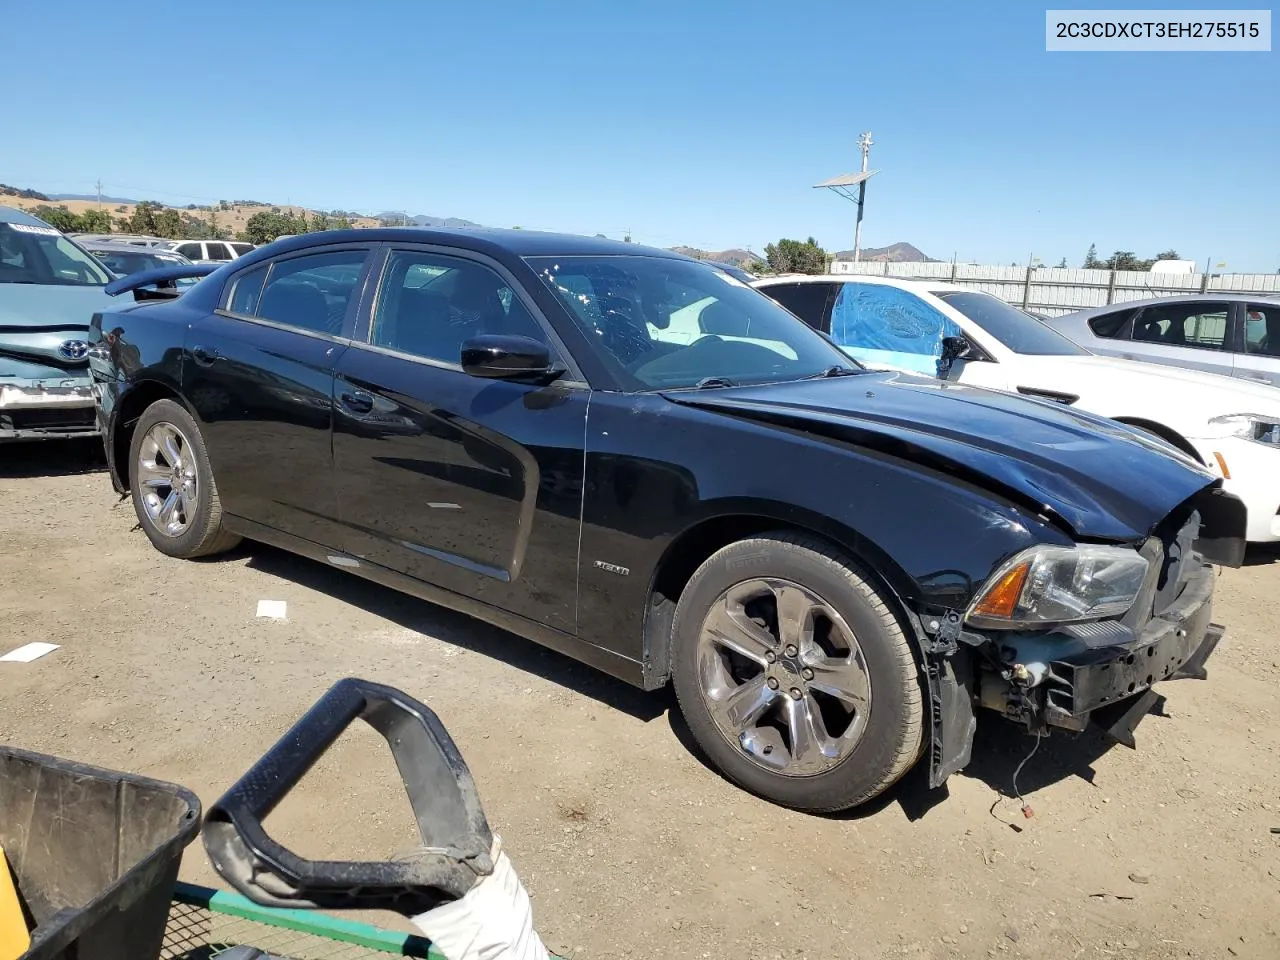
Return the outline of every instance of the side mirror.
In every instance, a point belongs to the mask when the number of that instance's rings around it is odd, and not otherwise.
[[[941,342],[942,350],[942,360],[949,361],[968,358],[973,352],[972,346],[965,336],[961,335],[943,337]]]
[[[551,365],[550,353],[547,346],[531,338],[520,336],[485,334],[465,340],[461,348],[461,365],[464,372],[472,376],[494,379],[523,380],[548,383],[560,376],[564,371]]]

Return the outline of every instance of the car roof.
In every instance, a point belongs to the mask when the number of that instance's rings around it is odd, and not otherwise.
[[[1274,300],[1280,297],[1280,293],[1270,293],[1256,294],[1233,292],[1218,292],[1211,291],[1204,293],[1146,298],[1139,300],[1120,301],[1107,305],[1092,307],[1062,315],[1053,319],[1060,320],[1067,318],[1085,318],[1107,313],[1159,304],[1175,304],[1205,302],[1255,302],[1259,300]]]
[[[935,281],[928,278],[900,278],[870,275],[830,274],[807,275],[803,274],[785,274],[764,278],[754,282],[754,286],[766,286],[780,283],[811,282],[862,283],[895,287],[908,290],[930,292],[979,292],[963,286],[941,281]]]
[[[13,207],[0,205],[0,223],[14,223],[29,226],[38,226],[49,227],[48,223],[23,211]]]
[[[150,246],[146,246],[118,241],[100,241],[79,239],[80,245],[91,252],[98,250],[114,252],[170,256],[181,258],[181,255],[171,250]]]
[[[271,255],[316,245],[349,242],[402,242],[439,244],[482,252],[499,251],[519,257],[540,256],[643,256],[697,262],[692,258],[674,252],[626,242],[585,236],[518,229],[479,228],[447,229],[428,227],[384,227],[326,231],[283,238],[258,247],[255,252],[269,250]]]

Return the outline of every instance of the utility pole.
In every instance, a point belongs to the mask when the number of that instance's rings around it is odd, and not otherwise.
[[[97,208],[101,211],[102,205],[102,182],[100,178],[96,181],[97,197]]]
[[[816,184],[814,188],[826,188],[856,204],[857,208],[854,243],[853,262],[859,262],[861,254],[861,232],[865,201],[867,180],[878,171],[869,169],[869,154],[873,141],[870,131],[860,134],[857,144],[861,151],[861,167],[860,172],[841,175]],[[857,193],[852,192],[856,185]]]
[[[870,131],[865,131],[859,136],[858,145],[861,151],[861,171],[862,177],[859,183],[859,190],[857,204],[857,214],[855,230],[855,238],[853,258],[854,262],[860,262],[861,233],[864,210],[869,154],[873,141]]]

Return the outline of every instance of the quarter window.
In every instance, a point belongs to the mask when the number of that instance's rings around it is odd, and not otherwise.
[[[1150,306],[1144,309],[1135,321],[1132,338],[1135,341],[1159,344],[1166,346],[1211,350],[1224,350],[1226,341],[1229,305],[1225,303],[1214,302],[1210,303],[1185,303]]]
[[[1249,354],[1273,357],[1280,357],[1280,305],[1249,304],[1246,309],[1246,350]]]
[[[831,333],[834,340],[850,355],[873,366],[887,366],[909,370],[930,376],[937,376],[943,337],[959,335],[961,331],[956,323],[912,293],[892,286],[855,283],[843,283],[832,310]]]
[[[483,334],[521,335],[547,344],[546,333],[507,283],[494,270],[472,261],[431,253],[394,251],[390,254],[374,312],[371,334],[372,344],[458,366],[464,341]]]
[[[246,316],[254,316],[268,268],[264,265],[235,277],[232,282],[228,308],[230,312]]]
[[[1128,321],[1138,312],[1135,308],[1108,313],[1095,317],[1088,322],[1091,331],[1098,337],[1108,339],[1117,338],[1121,336]]]

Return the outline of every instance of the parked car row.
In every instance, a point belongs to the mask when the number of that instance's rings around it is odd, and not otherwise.
[[[843,278],[822,276],[767,278],[755,285],[815,328],[829,334],[846,353],[868,366],[909,371],[956,382],[1032,396],[1109,417],[1162,439],[1224,479],[1226,488],[1242,498],[1249,510],[1248,540],[1258,542],[1280,541],[1280,389],[1196,371],[1094,355],[1051,327],[989,294],[940,282],[869,277]],[[1207,308],[1182,302],[1160,307],[1161,317],[1209,317]],[[1125,310],[1132,325],[1134,315],[1147,316],[1152,307],[1142,305]],[[1223,337],[1225,310],[1219,317],[1217,336]],[[1279,303],[1265,309],[1280,321]]]
[[[1200,460],[1194,428],[1185,453],[1162,435],[1098,415],[1103,380],[1125,378],[1122,362],[1091,358],[1027,316],[960,291],[874,286],[837,308],[845,288],[827,278],[762,285],[788,309],[727,270],[637,245],[531,231],[400,229],[337,231],[281,240],[213,270],[196,264],[112,281],[91,322],[89,359],[112,485],[131,499],[142,531],[160,552],[183,559],[219,554],[247,536],[496,623],[649,690],[671,683],[697,745],[727,778],[778,803],[809,810],[841,810],[879,795],[920,760],[936,786],[970,761],[978,709],[989,709],[1037,735],[1095,724],[1129,743],[1161,680],[1200,678],[1223,629],[1212,622],[1213,564],[1239,565],[1251,517],[1222,474]],[[179,297],[130,303],[159,276],[207,275]],[[1272,416],[1260,391],[1237,416]],[[1160,381],[1143,378],[1115,394],[1136,399]]]

